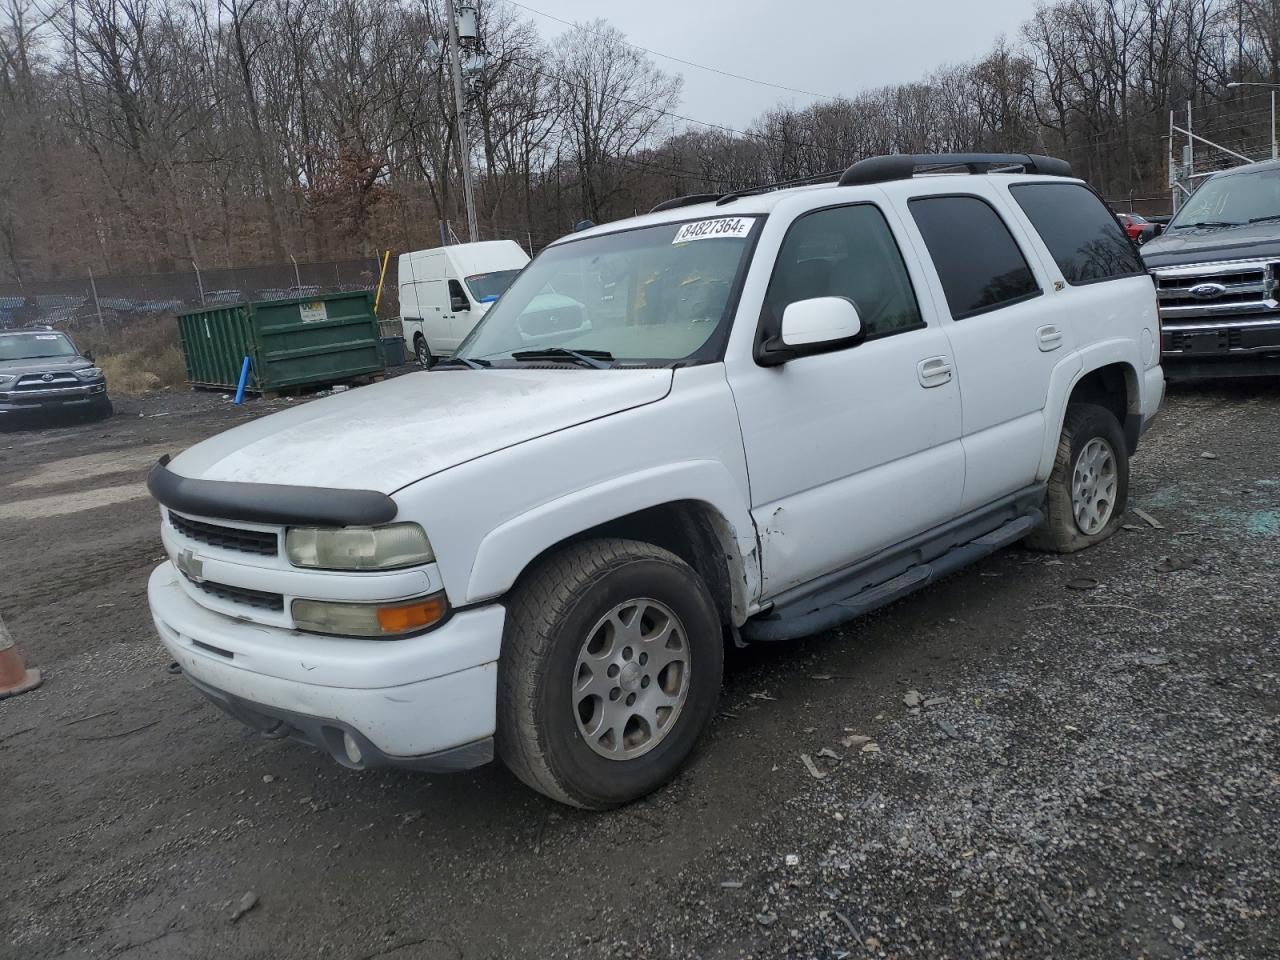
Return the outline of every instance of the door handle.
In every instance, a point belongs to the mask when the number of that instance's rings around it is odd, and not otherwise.
[[[920,361],[917,366],[918,379],[921,385],[926,388],[936,387],[952,381],[953,366],[949,358],[945,356],[935,356]]]
[[[1048,325],[1038,328],[1037,333],[1038,343],[1039,349],[1043,352],[1048,352],[1057,349],[1062,345],[1063,339],[1063,335],[1060,329],[1054,325]]]

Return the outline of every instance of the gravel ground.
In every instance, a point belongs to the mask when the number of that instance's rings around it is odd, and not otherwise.
[[[1280,383],[1176,389],[1134,463],[1131,499],[1162,526],[1138,518],[1102,547],[1063,559],[1012,549],[848,627],[796,643],[731,652],[721,712],[706,745],[674,785],[629,808],[603,815],[567,810],[528,792],[497,766],[451,777],[343,770],[300,745],[256,740],[170,675],[147,621],[143,584],[159,552],[154,505],[134,489],[150,459],[286,402],[231,409],[214,394],[181,394],[125,402],[112,422],[0,434],[0,612],[48,679],[41,691],[0,703],[0,956],[19,958],[513,958],[1161,957],[1272,958],[1280,955],[1280,751],[1277,747],[1280,539]]]

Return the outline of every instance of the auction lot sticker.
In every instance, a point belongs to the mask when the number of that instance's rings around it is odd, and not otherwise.
[[[698,240],[718,238],[742,238],[747,236],[755,221],[755,217],[727,217],[686,223],[678,230],[672,243],[677,244]]]

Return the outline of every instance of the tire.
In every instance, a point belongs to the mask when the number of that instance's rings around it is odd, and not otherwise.
[[[417,334],[414,339],[414,351],[416,360],[423,369],[430,369],[435,364],[436,358],[430,353],[430,349],[425,338],[422,334]]]
[[[113,404],[109,398],[104,395],[94,402],[88,410],[88,419],[93,420],[104,420],[113,416],[114,412]]]
[[[622,538],[581,541],[548,556],[525,575],[509,597],[498,679],[497,751],[508,768],[528,786],[559,802],[587,809],[604,810],[640,798],[667,783],[688,758],[713,717],[721,685],[724,652],[721,625],[711,597],[697,574],[676,555],[652,545]],[[675,621],[666,641],[659,638],[668,612]],[[650,636],[624,632],[624,624]],[[671,667],[652,666],[670,658]],[[632,714],[624,725],[615,718]]]
[[[1080,403],[1068,407],[1046,496],[1046,523],[1028,538],[1027,545],[1033,549],[1058,553],[1075,552],[1105,540],[1119,528],[1127,503],[1129,467],[1126,443],[1120,424],[1109,410],[1093,404]],[[1073,487],[1078,478],[1085,486],[1078,498],[1074,493]],[[1096,486],[1088,482],[1089,476],[1099,477]]]

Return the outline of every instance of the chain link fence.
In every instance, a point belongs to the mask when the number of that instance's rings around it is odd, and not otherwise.
[[[21,283],[0,282],[0,328],[16,328],[45,325],[69,329],[122,326],[141,318],[169,315],[194,307],[243,301],[264,301],[376,288],[382,263],[376,259],[354,259],[328,262],[268,265],[229,269],[208,269],[177,273],[98,276]],[[398,314],[397,256],[389,258],[379,311],[382,318]]]

